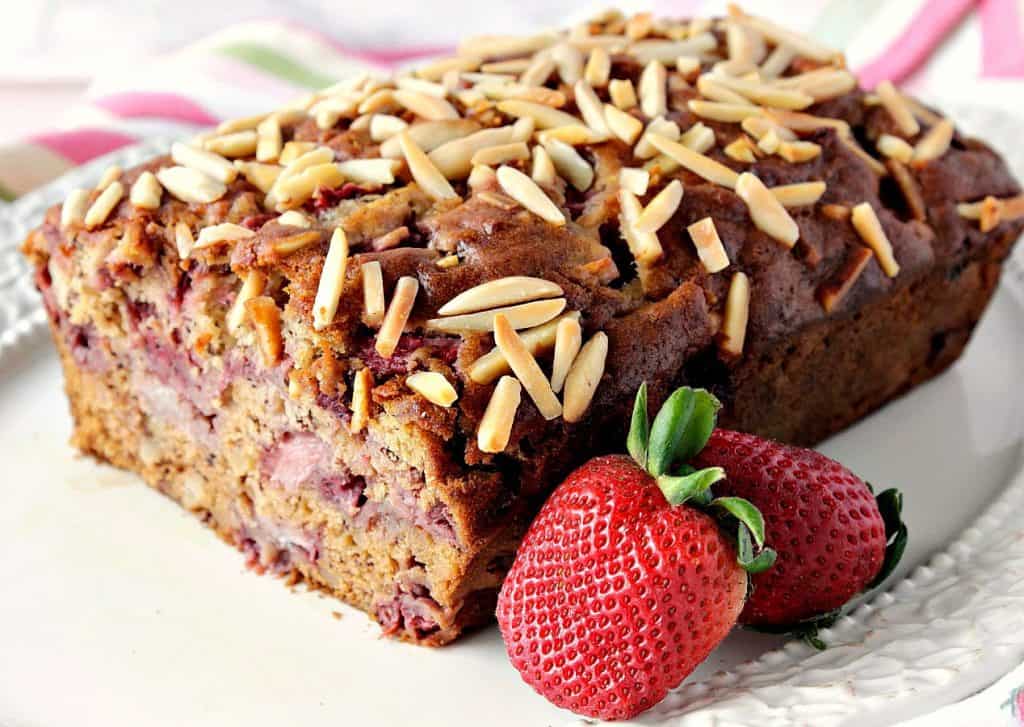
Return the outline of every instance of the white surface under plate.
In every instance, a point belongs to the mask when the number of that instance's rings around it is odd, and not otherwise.
[[[94,183],[108,157],[0,211],[0,622],[0,722],[4,727],[116,725],[418,725],[562,725],[576,720],[530,691],[507,662],[496,628],[489,628],[442,650],[428,650],[383,640],[367,617],[332,600],[246,571],[242,558],[193,518],[128,475],[75,455],[66,444],[70,428],[57,361],[42,330],[42,315],[25,268],[12,248],[47,206],[71,187]],[[884,725],[935,710],[995,681],[1024,658],[1024,478],[1021,474],[1024,396],[1018,381],[1024,365],[1024,269],[1013,263],[967,354],[947,373],[822,446],[879,487],[898,486],[905,492],[911,543],[898,581],[823,635],[831,648],[821,653],[778,637],[736,631],[683,687],[637,721],[654,725]],[[981,130],[1024,171],[1013,120],[972,108],[956,115],[969,130]],[[126,167],[152,151],[149,145],[112,155]]]

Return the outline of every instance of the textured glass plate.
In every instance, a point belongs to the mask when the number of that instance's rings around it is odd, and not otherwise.
[[[46,208],[73,187],[91,184],[112,160],[127,166],[162,146],[152,143],[101,159],[0,212],[0,574],[0,721],[5,727],[87,725],[445,725],[560,725],[576,721],[530,691],[507,662],[496,628],[485,629],[444,650],[421,649],[384,640],[366,617],[330,599],[245,571],[242,557],[167,499],[144,487],[135,477],[79,457],[66,445],[70,428],[58,364],[43,331],[41,309],[15,246]],[[882,725],[917,716],[963,698],[996,680],[1024,658],[1024,481],[1020,473],[1024,399],[1019,383],[1024,363],[1024,268],[1013,262],[966,355],[949,372],[822,446],[879,487],[902,487],[912,537],[904,565],[888,592],[861,606],[824,635],[831,648],[821,653],[780,638],[736,631],[683,687],[638,721],[654,725]],[[1018,174],[1024,173],[1024,157],[1012,119],[970,108],[955,116],[1011,154]]]

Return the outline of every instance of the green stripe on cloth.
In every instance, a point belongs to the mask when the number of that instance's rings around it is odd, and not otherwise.
[[[4,186],[0,185],[0,200],[7,202],[13,201],[17,196],[13,192],[9,190]]]
[[[256,43],[236,42],[217,48],[221,53],[254,66],[287,81],[313,89],[322,88],[334,84],[334,79],[316,72],[274,49]]]

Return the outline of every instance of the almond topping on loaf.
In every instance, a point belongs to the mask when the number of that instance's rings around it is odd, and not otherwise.
[[[479,425],[477,435],[477,446],[484,453],[499,453],[505,450],[508,445],[515,418],[521,399],[522,384],[512,376],[502,376],[495,387]]]
[[[321,273],[313,305],[313,324],[315,330],[322,330],[331,324],[336,313],[344,284],[349,254],[349,247],[346,232],[340,227],[333,232]]]
[[[461,293],[450,300],[438,310],[439,315],[450,316],[523,303],[540,299],[557,297],[563,294],[562,288],[557,284],[544,279],[525,276],[509,276],[478,285]]]
[[[494,317],[493,326],[495,341],[516,377],[520,381],[541,414],[546,419],[550,420],[562,415],[562,407],[551,388],[548,378],[544,375],[538,363],[506,317],[500,313]]]
[[[552,373],[550,379],[552,390],[556,393],[560,392],[571,367],[582,345],[582,330],[578,320],[573,317],[564,317],[558,321],[555,334],[554,350],[552,364]]]
[[[730,263],[727,253],[722,243],[712,218],[706,217],[690,225],[687,229],[693,241],[700,260],[706,270],[710,273],[716,273],[728,267]]]
[[[93,229],[104,224],[111,213],[124,196],[124,188],[121,182],[115,180],[110,183],[90,205],[84,215],[84,224],[87,229]]]
[[[131,188],[129,196],[133,205],[142,209],[155,209],[159,208],[163,190],[155,175],[149,171],[145,171],[140,175]]]
[[[597,332],[581,348],[566,377],[565,382],[563,418],[568,422],[573,423],[580,421],[589,407],[604,372],[608,348],[608,338],[604,332]]]
[[[796,223],[778,200],[757,177],[749,173],[745,173],[739,176],[736,185],[736,192],[746,204],[751,217],[756,227],[786,247],[791,248],[799,237],[799,229]]]
[[[403,276],[397,281],[395,290],[377,335],[377,340],[375,346],[377,353],[384,358],[390,358],[393,354],[413,308],[419,289],[418,279],[410,276]]]
[[[747,275],[738,271],[732,277],[726,301],[724,316],[720,333],[722,350],[734,356],[740,356],[743,350],[748,320],[750,296],[750,283]]]

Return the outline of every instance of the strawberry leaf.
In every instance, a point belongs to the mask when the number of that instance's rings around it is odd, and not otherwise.
[[[906,524],[901,520],[903,500],[902,493],[895,489],[888,489],[877,495],[876,500],[884,523],[887,542],[884,559],[878,574],[868,587],[869,590],[881,585],[894,571],[901,559],[906,548],[908,537],[908,530]]]
[[[680,441],[676,456],[679,461],[688,461],[697,455],[706,445],[716,424],[717,415],[722,406],[718,399],[704,389],[694,389],[695,403],[692,414]]]
[[[758,508],[746,499],[738,497],[720,497],[712,501],[711,505],[722,508],[739,520],[749,531],[758,548],[763,547],[765,538],[765,524],[763,516]]]
[[[627,450],[631,456],[641,468],[646,469],[647,465],[648,450],[650,435],[647,396],[647,385],[644,381],[640,387],[635,398],[630,427],[627,439]]]
[[[774,565],[777,555],[772,548],[764,548],[755,556],[750,530],[745,525],[741,524],[738,531],[737,546],[737,561],[744,570],[751,574],[761,573]]]
[[[668,472],[676,462],[686,462],[703,449],[714,427],[718,411],[721,407],[720,402],[706,390],[681,387],[672,393],[657,414],[651,427],[647,461],[648,472],[656,478]]]
[[[711,467],[701,470],[697,470],[681,476],[675,476],[663,475],[657,478],[657,484],[671,505],[676,506],[698,497],[707,492],[711,485],[725,478],[725,471],[720,467]]]

